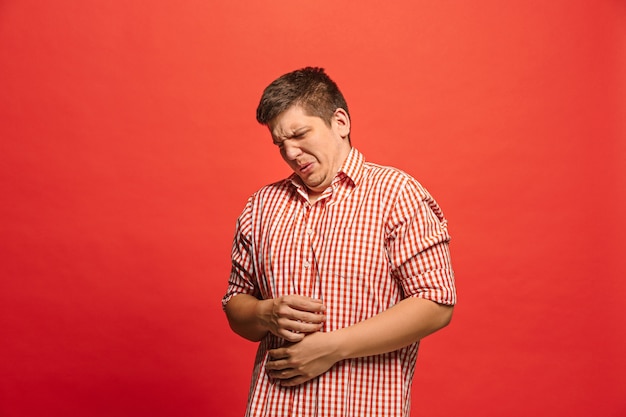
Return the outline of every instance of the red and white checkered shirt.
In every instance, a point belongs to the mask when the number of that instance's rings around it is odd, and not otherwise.
[[[223,306],[236,294],[248,294],[264,299],[296,294],[322,299],[326,307],[327,320],[322,331],[329,332],[355,324],[378,314],[407,297],[420,297],[442,304],[453,305],[456,301],[454,279],[449,257],[447,223],[439,207],[426,190],[414,179],[400,170],[365,162],[363,155],[353,148],[331,185],[313,205],[309,203],[305,187],[297,176],[264,187],[250,198],[238,221],[232,252],[232,270]],[[419,343],[385,354],[340,361],[319,377],[296,387],[282,387],[269,378],[265,368],[269,350],[280,346],[284,340],[270,333],[259,344],[254,367],[246,417],[316,416],[320,417],[353,416],[409,417],[411,386]]]

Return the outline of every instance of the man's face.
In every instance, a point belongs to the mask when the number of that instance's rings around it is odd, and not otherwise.
[[[319,117],[306,115],[301,106],[293,106],[280,114],[268,125],[274,142],[279,148],[283,158],[295,173],[299,176],[310,191],[310,195],[317,196],[329,186],[348,155],[351,148],[348,138],[350,123],[347,113],[342,109],[336,109],[329,126]]]

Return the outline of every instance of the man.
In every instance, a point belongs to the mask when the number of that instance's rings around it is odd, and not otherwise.
[[[281,76],[265,89],[257,110],[257,120],[268,127],[281,156],[294,172],[289,178],[264,187],[251,197],[238,220],[232,251],[232,269],[227,292],[222,301],[232,330],[245,338],[260,342],[254,368],[246,416],[406,416],[410,414],[410,392],[419,340],[449,324],[456,298],[453,274],[449,259],[447,223],[438,205],[416,180],[399,170],[368,163],[350,143],[350,117],[345,99],[333,81],[319,68],[305,68]]]

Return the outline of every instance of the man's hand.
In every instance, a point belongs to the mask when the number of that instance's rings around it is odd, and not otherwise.
[[[310,380],[324,373],[340,360],[383,354],[396,350],[418,341],[448,324],[452,315],[453,307],[438,304],[429,300],[413,297],[409,297],[390,308],[368,319],[347,327],[330,332],[319,332],[308,334],[298,343],[290,343],[280,348],[269,350],[269,359],[265,366],[270,376],[283,386],[295,386]]]
[[[269,332],[290,342],[299,342],[307,334],[319,331],[322,327],[326,319],[325,312],[326,308],[321,300],[295,295],[289,295],[271,299],[260,300],[250,294],[239,294],[230,299],[225,308],[231,328],[238,334],[252,341],[261,341]]]
[[[301,384],[314,378],[322,374],[332,367],[335,363],[341,359],[337,352],[336,345],[333,333],[317,332],[305,336],[300,342],[293,344],[289,344],[280,348],[274,349],[268,352],[270,358],[266,365],[266,369],[271,377],[277,380],[281,386],[293,386]]]
[[[277,298],[264,300],[258,304],[257,314],[264,327],[265,327],[272,333],[290,342],[298,342],[302,340],[306,334],[317,332],[321,329],[326,318],[324,314],[325,307],[321,300],[311,298],[298,295],[288,295]]]

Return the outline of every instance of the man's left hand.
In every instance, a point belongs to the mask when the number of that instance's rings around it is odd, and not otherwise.
[[[335,363],[341,359],[337,352],[336,343],[332,333],[317,332],[305,336],[303,340],[299,342],[286,345],[280,348],[274,349],[269,351],[269,359],[265,366],[270,376],[278,381],[281,386],[295,386],[308,381],[322,374],[332,367]]]

